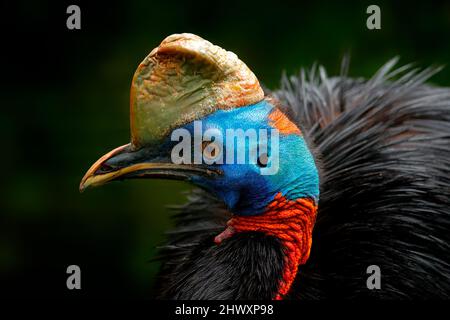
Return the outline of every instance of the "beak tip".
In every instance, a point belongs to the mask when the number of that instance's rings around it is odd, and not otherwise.
[[[80,182],[79,187],[79,192],[82,193],[83,193],[86,188],[85,182],[84,179]]]
[[[130,146],[130,144],[125,144],[127,145],[124,145],[114,149],[103,156],[95,162],[85,174],[82,179],[79,185],[79,192],[82,193],[89,187],[92,186],[96,186],[101,184],[103,184],[99,182],[95,173],[100,166],[107,160],[113,156],[121,152]]]
[[[89,176],[86,174],[81,180],[79,186],[79,192],[82,193],[88,188],[91,184],[89,180],[90,176]]]

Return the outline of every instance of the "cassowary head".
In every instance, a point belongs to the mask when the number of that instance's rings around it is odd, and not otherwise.
[[[114,149],[95,162],[81,181],[80,190],[115,180],[138,178],[162,178],[186,180],[210,192],[223,201],[233,216],[224,232],[215,238],[217,245],[239,232],[258,231],[278,238],[285,247],[286,260],[277,297],[281,297],[287,292],[299,265],[307,260],[311,244],[311,234],[314,223],[319,193],[319,179],[314,159],[302,134],[301,129],[282,112],[273,98],[265,97],[256,77],[236,55],[191,34],[170,35],[145,58],[136,71],[132,81],[130,103],[131,133],[131,143]]]

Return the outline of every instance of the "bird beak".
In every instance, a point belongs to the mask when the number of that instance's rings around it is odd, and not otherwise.
[[[82,193],[87,187],[99,186],[111,181],[117,180],[137,178],[160,178],[182,180],[188,180],[194,176],[199,176],[212,177],[221,173],[217,170],[211,169],[203,165],[175,164],[171,162],[170,157],[160,155],[168,152],[161,151],[155,151],[151,148],[145,147],[138,150],[133,150],[131,144],[126,144],[111,151],[104,155],[95,162],[85,174],[80,183],[79,189]]]

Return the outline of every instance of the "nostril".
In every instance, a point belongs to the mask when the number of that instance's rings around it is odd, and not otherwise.
[[[105,173],[110,172],[114,170],[114,167],[105,163],[103,163],[97,171],[97,173]]]

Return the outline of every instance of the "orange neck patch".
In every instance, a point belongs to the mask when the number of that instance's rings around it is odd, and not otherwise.
[[[279,133],[287,135],[292,134],[302,135],[302,134],[299,128],[282,112],[277,108],[274,108],[272,112],[270,113],[268,117],[270,121],[270,124],[273,128],[278,129]]]
[[[288,292],[294,280],[298,270],[298,266],[304,264],[308,260],[312,243],[312,232],[316,218],[317,206],[312,199],[298,199],[294,201],[288,200],[279,193],[278,193],[271,204],[267,207],[267,211],[261,215],[257,216],[235,216],[228,221],[226,229],[214,239],[217,244],[236,233],[243,232],[257,231],[279,238],[283,245],[285,257],[283,274],[279,285],[278,292],[274,299],[279,300],[283,299]]]

